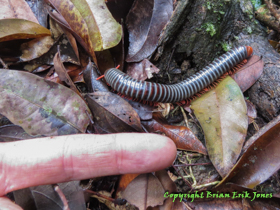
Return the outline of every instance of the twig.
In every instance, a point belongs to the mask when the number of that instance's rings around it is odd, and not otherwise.
[[[96,196],[107,200],[112,202],[113,203],[118,205],[122,205],[126,204],[127,201],[124,199],[114,199],[110,197],[106,196],[94,191],[90,190],[86,189],[88,190],[85,190],[85,192],[92,194]]]
[[[8,66],[1,58],[0,56],[0,62],[2,65],[4,69],[8,69]]]
[[[181,176],[184,181],[190,188],[192,191],[192,187],[190,183],[185,179],[183,175],[182,176],[180,172],[173,164],[172,166],[178,174],[180,176]]]
[[[184,118],[185,123],[187,128],[189,128],[188,121],[188,119],[184,110],[181,106],[180,108]]]
[[[173,165],[177,167],[191,166],[204,165],[209,165],[213,164],[210,162],[208,163],[197,163],[187,164],[183,164]]]
[[[63,210],[70,210],[69,205],[68,207],[68,202],[64,194],[57,184],[54,184],[56,185],[52,185],[54,186],[54,190],[56,191],[60,198],[63,204]]]

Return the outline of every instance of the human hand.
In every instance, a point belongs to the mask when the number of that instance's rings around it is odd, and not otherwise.
[[[154,134],[124,133],[122,134],[96,135],[90,134],[79,134],[75,135],[50,137],[13,142],[4,143],[0,143],[0,210],[21,210],[21,208],[8,199],[4,195],[12,191],[32,186],[50,184],[76,180],[86,179],[103,176],[131,173],[145,173],[160,170],[167,167],[172,164],[176,156],[176,145],[167,137]]]

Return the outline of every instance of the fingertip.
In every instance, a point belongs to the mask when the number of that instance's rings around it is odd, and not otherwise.
[[[154,134],[135,134],[133,141],[127,142],[125,148],[122,149],[121,154],[116,155],[122,159],[118,161],[122,165],[119,165],[120,173],[144,173],[148,172],[157,171],[165,168],[170,166],[176,158],[177,150],[175,145],[173,141],[169,138],[165,136]]]

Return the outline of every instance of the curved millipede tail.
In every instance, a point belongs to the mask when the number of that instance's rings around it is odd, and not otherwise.
[[[168,85],[160,84],[152,82],[141,81],[134,79],[117,69],[113,68],[107,70],[104,75],[107,82],[111,87],[121,94],[131,98],[137,99],[143,101],[147,101],[169,103],[173,103],[183,101],[191,97],[208,86],[215,81],[221,76],[230,70],[235,66],[244,60],[252,55],[253,51],[252,47],[248,46],[241,46],[230,51],[215,59],[214,61],[198,72],[190,77],[176,84]]]

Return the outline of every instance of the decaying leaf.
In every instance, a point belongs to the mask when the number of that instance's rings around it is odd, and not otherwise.
[[[48,81],[30,73],[21,71],[0,69],[0,91],[1,95],[0,102],[0,113],[6,116],[11,122],[24,128],[27,133],[31,135],[44,135],[48,136],[55,135],[63,135],[77,133],[84,133],[90,121],[91,113],[84,101],[73,91],[59,84]]]
[[[127,74],[131,77],[135,79],[143,81],[147,79],[151,79],[153,77],[153,73],[158,73],[160,70],[147,59],[144,59],[143,61],[136,63],[129,63],[127,69]]]
[[[141,132],[142,130],[140,119],[135,110],[131,107],[129,103],[119,96],[110,92],[94,92],[86,95],[86,99],[88,103],[89,107],[92,111],[94,116],[95,127],[99,133],[108,133],[129,132]]]
[[[162,113],[154,113],[153,116],[153,120],[149,121],[142,121],[142,123],[149,132],[161,132],[173,140],[177,147],[179,149],[197,152],[204,154],[208,154],[207,153],[206,149],[201,142],[193,133],[189,128],[182,126],[178,126],[168,125],[166,121],[161,114]]]
[[[280,166],[279,157],[280,159],[280,116],[279,116],[259,130],[256,134],[247,141],[249,143],[244,146],[246,150],[229,174],[222,180],[221,184],[229,181],[245,187],[252,188],[259,184],[263,182],[279,170]]]
[[[61,58],[62,62],[69,62],[74,64],[79,65],[79,61],[75,54],[74,50],[73,50],[71,45],[66,36],[62,35],[56,43],[52,46],[48,52],[37,58],[28,62],[29,63],[24,66],[24,69],[30,72],[31,72],[40,67],[46,65],[53,65],[53,59],[55,55],[57,52],[57,47],[59,44],[61,51]]]
[[[20,56],[21,61],[27,61],[32,60],[39,57],[49,51],[49,49],[53,46],[54,42],[54,40],[50,37],[52,36],[44,36],[46,37],[41,37],[30,41],[21,45],[21,49],[22,53],[21,58]]]
[[[0,19],[8,19],[15,18],[28,20],[39,24],[38,21],[30,8],[25,0],[0,0],[1,10],[0,15]]]
[[[49,36],[51,35],[50,31],[46,28],[36,23],[27,20],[21,19],[1,19],[0,22],[0,29],[1,27],[0,34],[0,42],[12,40],[21,39],[26,39],[37,38],[45,36]]]
[[[162,185],[158,179],[158,178],[151,174],[142,174],[137,177],[131,182],[130,183],[122,193],[122,197],[124,198],[130,203],[136,206],[141,210],[145,210],[149,206],[154,207],[152,206],[162,205],[164,200],[165,200],[164,195],[165,191]]]
[[[247,110],[243,95],[240,89],[231,77],[228,77],[223,80],[220,83],[216,88],[208,92],[192,102],[191,107],[194,111],[195,115],[200,123],[203,129],[206,141],[206,145],[209,156],[212,162],[219,173],[223,178],[229,172],[234,165],[240,153],[246,136],[248,124]]]
[[[162,30],[171,17],[173,9],[173,1],[169,0],[153,0],[149,1],[135,0],[133,5],[127,17],[126,22],[129,34],[129,45],[128,54],[126,60],[128,62],[138,62],[150,56],[157,47],[158,38]]]

